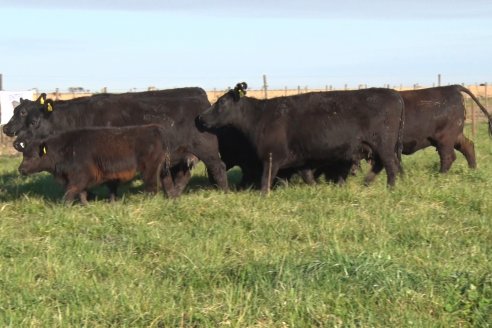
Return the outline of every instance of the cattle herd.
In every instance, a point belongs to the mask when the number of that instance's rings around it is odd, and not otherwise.
[[[343,183],[361,160],[368,160],[371,168],[365,179],[367,185],[384,169],[387,176],[387,185],[394,186],[398,173],[402,173],[401,154],[408,155],[426,147],[435,146],[440,158],[440,172],[447,172],[456,158],[455,149],[464,155],[470,168],[476,168],[474,143],[464,136],[465,108],[462,93],[468,94],[477,104],[488,120],[488,131],[492,136],[492,117],[469,90],[459,85],[398,92],[390,89],[374,88],[351,91],[314,92],[263,100],[247,97],[247,84],[243,82],[227,92],[211,105],[204,90],[200,88],[186,88],[119,94],[101,94],[65,101],[54,101],[42,93],[36,101],[22,99],[16,104],[13,117],[2,129],[7,136],[15,136],[14,147],[24,156],[18,171],[24,175],[45,171],[50,172],[65,188],[65,201],[71,203],[78,196],[82,204],[87,204],[88,189],[94,186],[104,184],[108,187],[111,201],[115,199],[119,182],[129,181],[139,174],[147,191],[154,192],[162,188],[169,198],[177,197],[182,193],[191,177],[191,169],[201,160],[207,169],[210,182],[223,190],[228,190],[227,170],[235,166],[240,167],[242,172],[241,188],[253,187],[268,192],[276,178],[288,178],[298,173],[306,183],[314,184],[321,175],[336,183]]]

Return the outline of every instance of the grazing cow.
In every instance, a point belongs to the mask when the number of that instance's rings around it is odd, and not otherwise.
[[[87,204],[87,189],[104,183],[109,187],[111,200],[115,200],[117,183],[131,180],[137,172],[141,173],[147,191],[156,191],[160,184],[165,185],[171,183],[169,171],[173,151],[169,145],[169,129],[159,125],[143,125],[114,128],[88,128],[68,131],[53,135],[44,139],[27,141],[23,150],[23,160],[19,168],[19,172],[24,175],[45,171],[54,175],[55,179],[65,185],[65,200],[71,203],[78,194],[83,204]]]
[[[159,124],[165,121],[172,121],[174,128],[174,135],[170,137],[175,144],[179,144],[183,150],[183,157],[181,162],[171,169],[175,183],[176,193],[181,193],[191,176],[187,163],[193,160],[195,156],[204,162],[213,179],[221,189],[227,190],[227,178],[224,165],[219,156],[218,143],[216,136],[207,132],[200,132],[195,125],[195,119],[202,111],[210,106],[205,91],[200,88],[182,88],[167,90],[120,94],[104,94],[64,101],[52,101],[42,94],[36,101],[22,100],[20,105],[14,111],[14,115],[8,124],[4,126],[4,133],[10,136],[16,135],[25,140],[42,138],[56,132],[85,127],[98,126],[122,126],[155,123]],[[13,146],[20,146],[19,141]]]
[[[399,155],[401,151],[401,142],[404,110],[402,98],[394,91],[386,89],[371,89],[351,91],[316,92],[299,95],[262,100],[246,97],[246,83],[243,82],[219,98],[217,102],[199,116],[200,123],[206,128],[213,129],[229,126],[238,130],[248,138],[262,164],[261,188],[264,193],[268,191],[279,169],[312,169],[331,163],[340,163],[349,172],[352,163],[365,157],[365,149],[369,148],[374,155],[375,164],[372,170],[374,176],[384,168],[387,173],[387,181],[390,186],[394,185],[397,173],[400,168]]]
[[[405,103],[405,120],[402,153],[408,155],[430,146],[436,147],[440,158],[440,172],[444,173],[448,171],[456,158],[454,149],[460,151],[465,157],[470,168],[476,168],[476,160],[473,142],[464,136],[463,132],[465,120],[465,107],[462,92],[468,94],[477,104],[488,119],[489,133],[492,134],[492,120],[491,116],[474,95],[466,88],[460,85],[447,86],[399,92]]]

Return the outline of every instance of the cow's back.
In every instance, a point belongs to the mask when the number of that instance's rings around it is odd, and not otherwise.
[[[286,138],[289,151],[299,157],[294,162],[301,162],[300,158],[304,156],[322,160],[329,154],[330,160],[351,160],[351,156],[356,153],[363,143],[375,145],[385,138],[393,138],[400,131],[403,117],[403,102],[399,94],[392,90],[372,88],[363,90],[310,93],[292,97],[283,97],[271,102],[263,117],[261,131],[270,131],[270,138],[279,139]],[[272,144],[279,140],[271,140]]]

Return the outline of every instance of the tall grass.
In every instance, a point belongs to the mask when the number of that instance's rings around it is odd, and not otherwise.
[[[323,183],[312,187],[296,182],[280,186],[265,198],[255,191],[224,193],[209,187],[202,168],[197,170],[187,194],[174,201],[142,193],[139,181],[127,186],[120,201],[112,205],[100,199],[85,207],[78,205],[67,207],[60,202],[63,190],[45,173],[23,178],[15,172],[21,158],[0,157],[0,326],[21,327],[148,327],[314,327],[486,327],[492,324],[492,142],[487,136],[485,126],[481,125],[476,142],[478,169],[469,170],[461,153],[448,175],[438,174],[438,156],[432,148],[404,158],[406,173],[393,190],[387,190],[384,174],[370,187],[363,187],[363,174],[353,177],[342,187]],[[230,174],[231,183],[237,182],[241,173],[233,170]],[[103,198],[106,190],[101,188],[95,191]]]

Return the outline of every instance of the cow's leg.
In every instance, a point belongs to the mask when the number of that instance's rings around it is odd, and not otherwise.
[[[351,173],[354,165],[352,162],[341,162],[339,163],[330,165],[326,167],[324,172],[325,178],[328,182],[336,183],[338,185],[344,185],[348,177]]]
[[[227,177],[226,166],[220,158],[217,140],[215,136],[209,135],[204,135],[200,137],[207,142],[200,142],[194,149],[192,154],[200,160],[204,162],[208,172],[212,177],[219,188],[225,191],[229,190],[228,189],[228,182]]]
[[[397,154],[392,153],[387,156],[382,159],[383,164],[387,175],[387,185],[391,187],[393,187],[394,186],[396,181],[396,177],[400,169],[399,161],[396,155]]]
[[[365,177],[364,184],[367,186],[371,184],[379,173],[381,172],[384,167],[383,164],[379,158],[374,158],[372,164],[371,169],[367,174]]]
[[[215,155],[207,154],[202,154],[198,153],[196,155],[199,159],[203,161],[209,173],[219,188],[225,191],[228,191],[228,186],[226,168],[225,164],[222,162],[218,156],[218,151]]]
[[[161,181],[161,177],[165,160],[164,156],[162,157],[157,157],[150,160],[141,167],[140,170],[144,184],[144,188],[146,192],[154,194],[158,192],[160,185]]]
[[[320,182],[319,179],[324,173],[325,172],[325,168],[323,167],[322,167],[315,169],[313,172],[313,178],[314,178],[316,183],[318,183]]]
[[[345,163],[347,164],[342,164],[339,169],[338,174],[337,184],[340,185],[340,186],[345,184],[349,175],[352,174],[352,171],[355,164],[353,163]]]
[[[248,188],[252,186],[255,188],[259,188],[259,183],[261,179],[259,175],[260,170],[256,170],[252,167],[242,166],[241,168],[242,176],[241,180],[238,186],[239,189],[244,189]]]
[[[467,138],[462,134],[461,133],[458,137],[454,146],[454,148],[462,153],[465,157],[467,161],[469,168],[473,168],[472,169],[476,168],[476,159],[474,145],[473,141],[472,141]]]
[[[159,185],[160,181],[158,181],[158,173],[157,168],[147,168],[149,169],[144,172],[142,172],[142,179],[144,183],[144,190],[149,193],[153,194],[157,193],[159,189]]]
[[[109,200],[110,202],[114,202],[116,200],[117,196],[117,189],[119,182],[118,180],[112,180],[105,183],[109,191]]]
[[[358,160],[351,164],[351,166],[349,174],[353,176],[356,176],[358,171],[360,171],[362,169],[361,164],[362,163]]]
[[[84,190],[84,188],[77,185],[72,184],[68,184],[63,198],[64,198],[64,203],[67,205],[72,205],[75,199],[75,197],[79,196]],[[84,204],[82,198],[81,200],[82,204],[86,205],[87,204],[87,200],[85,197],[85,202]]]
[[[161,174],[161,181],[162,187],[168,198],[176,198],[177,196],[175,186],[172,175],[170,171],[171,170],[167,170]]]
[[[304,182],[305,183],[309,185],[315,185],[316,183],[316,181],[313,170],[311,169],[303,169],[299,171],[299,173],[301,177]]]
[[[66,185],[66,189],[64,197],[64,202],[68,205],[72,204],[76,196],[78,196],[85,191],[92,177],[83,173],[88,172],[81,169],[76,169],[72,171],[67,175],[66,180],[67,181]],[[83,205],[87,205],[87,192],[80,199]]]
[[[85,205],[89,205],[88,204],[87,196],[88,194],[86,190],[84,190],[79,193],[79,197],[81,204]]]
[[[440,159],[440,173],[444,173],[448,172],[452,164],[456,159],[456,155],[454,150],[454,146],[447,143],[445,144],[439,144],[437,145],[437,149]]]
[[[181,166],[175,170],[171,171],[173,172],[172,176],[174,181],[174,189],[173,193],[176,197],[182,194],[188,183],[191,178],[191,170],[187,167],[183,165],[183,166],[179,165]]]
[[[331,183],[339,183],[339,181],[341,177],[341,171],[339,167],[335,164],[329,164],[331,165],[327,165],[323,168],[323,172],[326,182]]]

